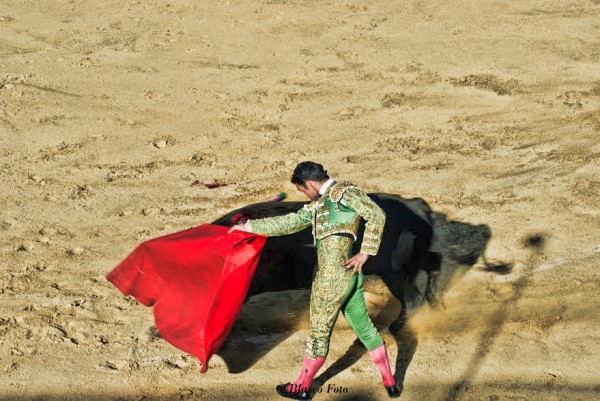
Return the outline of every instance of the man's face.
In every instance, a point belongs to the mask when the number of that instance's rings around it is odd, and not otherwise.
[[[297,190],[301,192],[305,195],[311,200],[313,201],[318,199],[319,195],[318,191],[312,181],[305,181],[305,185],[303,185],[295,184]]]

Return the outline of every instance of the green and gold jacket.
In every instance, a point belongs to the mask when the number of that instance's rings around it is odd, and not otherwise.
[[[302,230],[312,225],[313,237],[315,242],[328,236],[342,233],[352,235],[356,241],[361,217],[366,220],[365,230],[360,252],[371,255],[376,255],[380,245],[385,221],[385,214],[382,209],[361,190],[350,182],[333,182],[319,199],[306,205],[297,212],[275,217],[253,220],[249,221],[249,229],[255,233],[270,236],[275,236],[291,234]]]

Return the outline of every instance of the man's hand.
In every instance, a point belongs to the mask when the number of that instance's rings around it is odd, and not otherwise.
[[[245,224],[238,224],[234,225],[229,229],[228,233],[230,233],[236,230],[240,231],[251,232],[251,231],[249,228],[247,223],[243,223]]]
[[[359,272],[357,273],[362,274],[362,268],[363,266],[366,262],[369,256],[368,254],[362,253],[358,253],[344,263],[344,267],[347,271],[348,270],[352,268],[354,273]]]

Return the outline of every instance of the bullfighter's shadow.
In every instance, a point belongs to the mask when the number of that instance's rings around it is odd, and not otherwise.
[[[217,353],[225,362],[230,373],[239,373],[247,370],[279,344],[289,338],[299,327],[308,325],[308,307],[310,294],[307,289],[257,295],[243,306],[239,319],[226,341]],[[431,248],[443,256],[441,273],[436,293],[442,302],[438,307],[443,307],[443,295],[449,288],[449,284],[462,277],[470,269],[477,264],[477,268],[504,275],[511,271],[512,265],[505,263],[488,261],[485,257],[485,250],[492,235],[489,226],[481,224],[477,225],[448,219],[444,213],[433,213],[435,232],[435,240]],[[418,339],[407,324],[392,330],[383,336],[389,346],[390,337],[397,343],[398,349],[395,365],[395,378],[401,388],[409,365],[417,349]],[[368,351],[357,339],[347,351],[315,379],[313,387],[322,386],[329,380],[350,367]],[[415,285],[406,285],[404,294],[409,316],[411,312],[425,304],[422,294],[423,278],[418,276]],[[397,307],[398,302],[393,299],[381,312],[383,316],[388,308]],[[381,327],[381,321],[374,316],[373,320],[382,334],[386,333],[386,329]],[[260,317],[259,322],[268,322],[262,326],[253,321],[253,316]]]

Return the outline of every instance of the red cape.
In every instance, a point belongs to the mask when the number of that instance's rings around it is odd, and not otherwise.
[[[148,241],[141,244],[106,277],[125,295],[131,295],[146,306],[154,306],[156,327],[163,338],[178,348],[198,358],[201,362],[201,373],[207,372],[209,359],[218,349],[229,333],[241,308],[267,237],[240,231],[228,233],[228,228],[209,224],[205,224],[194,228]]]

